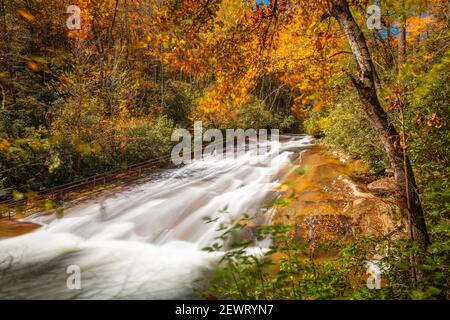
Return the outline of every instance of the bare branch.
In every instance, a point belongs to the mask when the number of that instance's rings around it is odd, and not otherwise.
[[[6,96],[4,88],[0,83],[0,87],[2,95],[2,100],[1,109],[4,110],[5,110],[5,104]]]

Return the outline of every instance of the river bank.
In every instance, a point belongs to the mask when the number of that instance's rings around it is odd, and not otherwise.
[[[366,166],[360,161],[339,158],[326,152],[321,146],[315,146],[304,151],[295,163],[299,169],[295,170],[286,178],[284,192],[292,195],[289,207],[276,209],[275,222],[280,219],[276,217],[290,216],[291,222],[297,225],[298,238],[315,246],[322,241],[328,240],[344,236],[350,237],[357,234],[376,236],[388,234],[399,226],[398,218],[395,213],[395,204],[390,200],[370,191],[367,183],[361,182],[361,176],[367,176]],[[78,196],[70,195],[74,199],[67,208],[87,202],[98,201],[115,193],[122,192],[131,187],[141,184],[146,180],[140,179],[131,183],[115,185],[109,190],[100,187],[94,190],[81,191]],[[21,222],[20,218],[24,217],[19,214],[18,219],[6,219],[0,220],[0,239],[8,238],[25,234],[40,228],[40,225],[30,222]],[[47,214],[54,215],[54,211]]]
[[[287,215],[291,223],[297,225],[296,236],[300,241],[306,241],[316,248],[323,242],[344,237],[351,239],[355,235],[378,236],[388,235],[398,228],[400,224],[395,202],[392,198],[382,196],[370,190],[370,185],[361,182],[360,175],[368,175],[363,163],[352,160],[345,162],[327,153],[321,146],[316,146],[308,150],[304,151],[298,161],[299,169],[290,176],[285,183],[288,196],[289,205],[277,209],[275,221],[283,220]],[[359,175],[359,179],[354,178]]]
[[[118,299],[138,298],[169,299],[193,297],[192,284],[197,279],[207,279],[209,274],[218,267],[222,257],[228,251],[205,252],[205,248],[221,242],[219,237],[224,226],[240,221],[247,216],[254,218],[255,225],[268,225],[271,217],[274,223],[279,217],[290,216],[290,222],[296,226],[295,235],[296,241],[308,243],[317,256],[320,244],[326,240],[363,234],[383,234],[395,228],[392,212],[383,199],[368,192],[365,186],[351,180],[357,164],[345,164],[315,145],[315,140],[307,136],[295,136],[272,144],[272,150],[263,156],[251,151],[235,159],[210,158],[187,165],[116,193],[110,193],[98,198],[87,198],[64,210],[64,216],[59,218],[53,214],[39,214],[2,226],[8,239],[0,241],[0,258],[8,260],[11,264],[0,266],[0,272],[7,275],[0,280],[0,297],[52,298],[56,296],[64,299],[85,298]],[[66,288],[67,266],[79,265],[84,280],[81,292],[74,292]],[[265,205],[278,194],[288,198],[289,205],[271,210]],[[35,233],[31,223],[42,225]],[[31,264],[33,268],[22,268]]]

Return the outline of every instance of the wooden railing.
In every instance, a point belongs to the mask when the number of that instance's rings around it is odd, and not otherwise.
[[[109,172],[89,177],[69,183],[53,187],[40,192],[38,194],[31,202],[30,199],[10,200],[0,202],[0,218],[13,218],[16,214],[16,209],[22,206],[28,206],[26,209],[36,208],[37,204],[46,200],[51,199],[60,201],[64,201],[67,194],[72,191],[84,189],[88,187],[95,188],[100,185],[105,185],[117,181],[122,181],[125,179],[120,175],[126,175],[129,177],[134,173],[140,176],[144,173],[149,174],[149,169],[161,168],[164,165],[168,165],[171,159],[171,155],[167,155],[160,158],[152,159]],[[224,140],[220,140],[212,142],[223,146]],[[191,156],[194,157],[194,150],[192,150]],[[204,150],[206,146],[202,145],[202,150]]]
[[[17,209],[20,207],[24,207],[28,210],[36,208],[38,204],[48,199],[53,200],[64,201],[66,195],[72,192],[90,188],[94,189],[99,186],[109,184],[126,180],[127,177],[135,179],[136,177],[140,177],[144,173],[149,174],[156,169],[162,167],[170,162],[170,155],[156,159],[153,159],[131,165],[124,168],[117,169],[103,174],[99,174],[44,190],[38,193],[32,200],[25,198],[17,200],[12,199],[0,202],[0,218],[13,218],[16,214]]]

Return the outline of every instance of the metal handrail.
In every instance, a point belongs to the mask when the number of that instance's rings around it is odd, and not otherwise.
[[[117,169],[106,173],[99,174],[75,181],[50,188],[40,192],[37,194],[37,198],[41,200],[49,198],[53,195],[60,195],[74,189],[87,185],[94,184],[94,188],[98,184],[104,185],[107,181],[111,181],[111,179],[120,174],[130,173],[139,169],[140,175],[142,170],[160,164],[166,163],[170,160],[171,154],[163,157],[149,160],[131,165],[124,168]],[[8,217],[11,218],[11,209],[20,205],[28,203],[28,199],[21,199],[19,200],[8,200],[0,202],[0,217],[5,216],[4,212],[8,212]]]
[[[159,164],[166,163],[170,160],[172,155],[170,154],[159,158],[151,159],[122,168],[114,170],[110,172],[95,175],[79,180],[53,187],[37,193],[37,198],[40,200],[47,199],[53,195],[62,195],[64,192],[93,183],[96,186],[97,181],[102,180],[105,185],[107,180],[121,173],[129,173],[136,170],[140,171],[145,168]],[[5,208],[8,212],[8,217],[11,218],[10,210],[19,205],[28,203],[28,199],[22,199],[18,200],[7,200],[0,203],[0,219],[3,215],[1,210]],[[213,142],[218,144],[222,143],[226,140],[221,139]],[[195,149],[191,151],[194,156]],[[202,150],[204,150],[206,146],[202,146]]]

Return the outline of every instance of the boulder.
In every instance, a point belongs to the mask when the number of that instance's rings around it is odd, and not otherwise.
[[[376,181],[369,184],[368,186],[368,190],[378,193],[395,193],[396,191],[396,186],[395,179],[390,177],[388,177]]]

